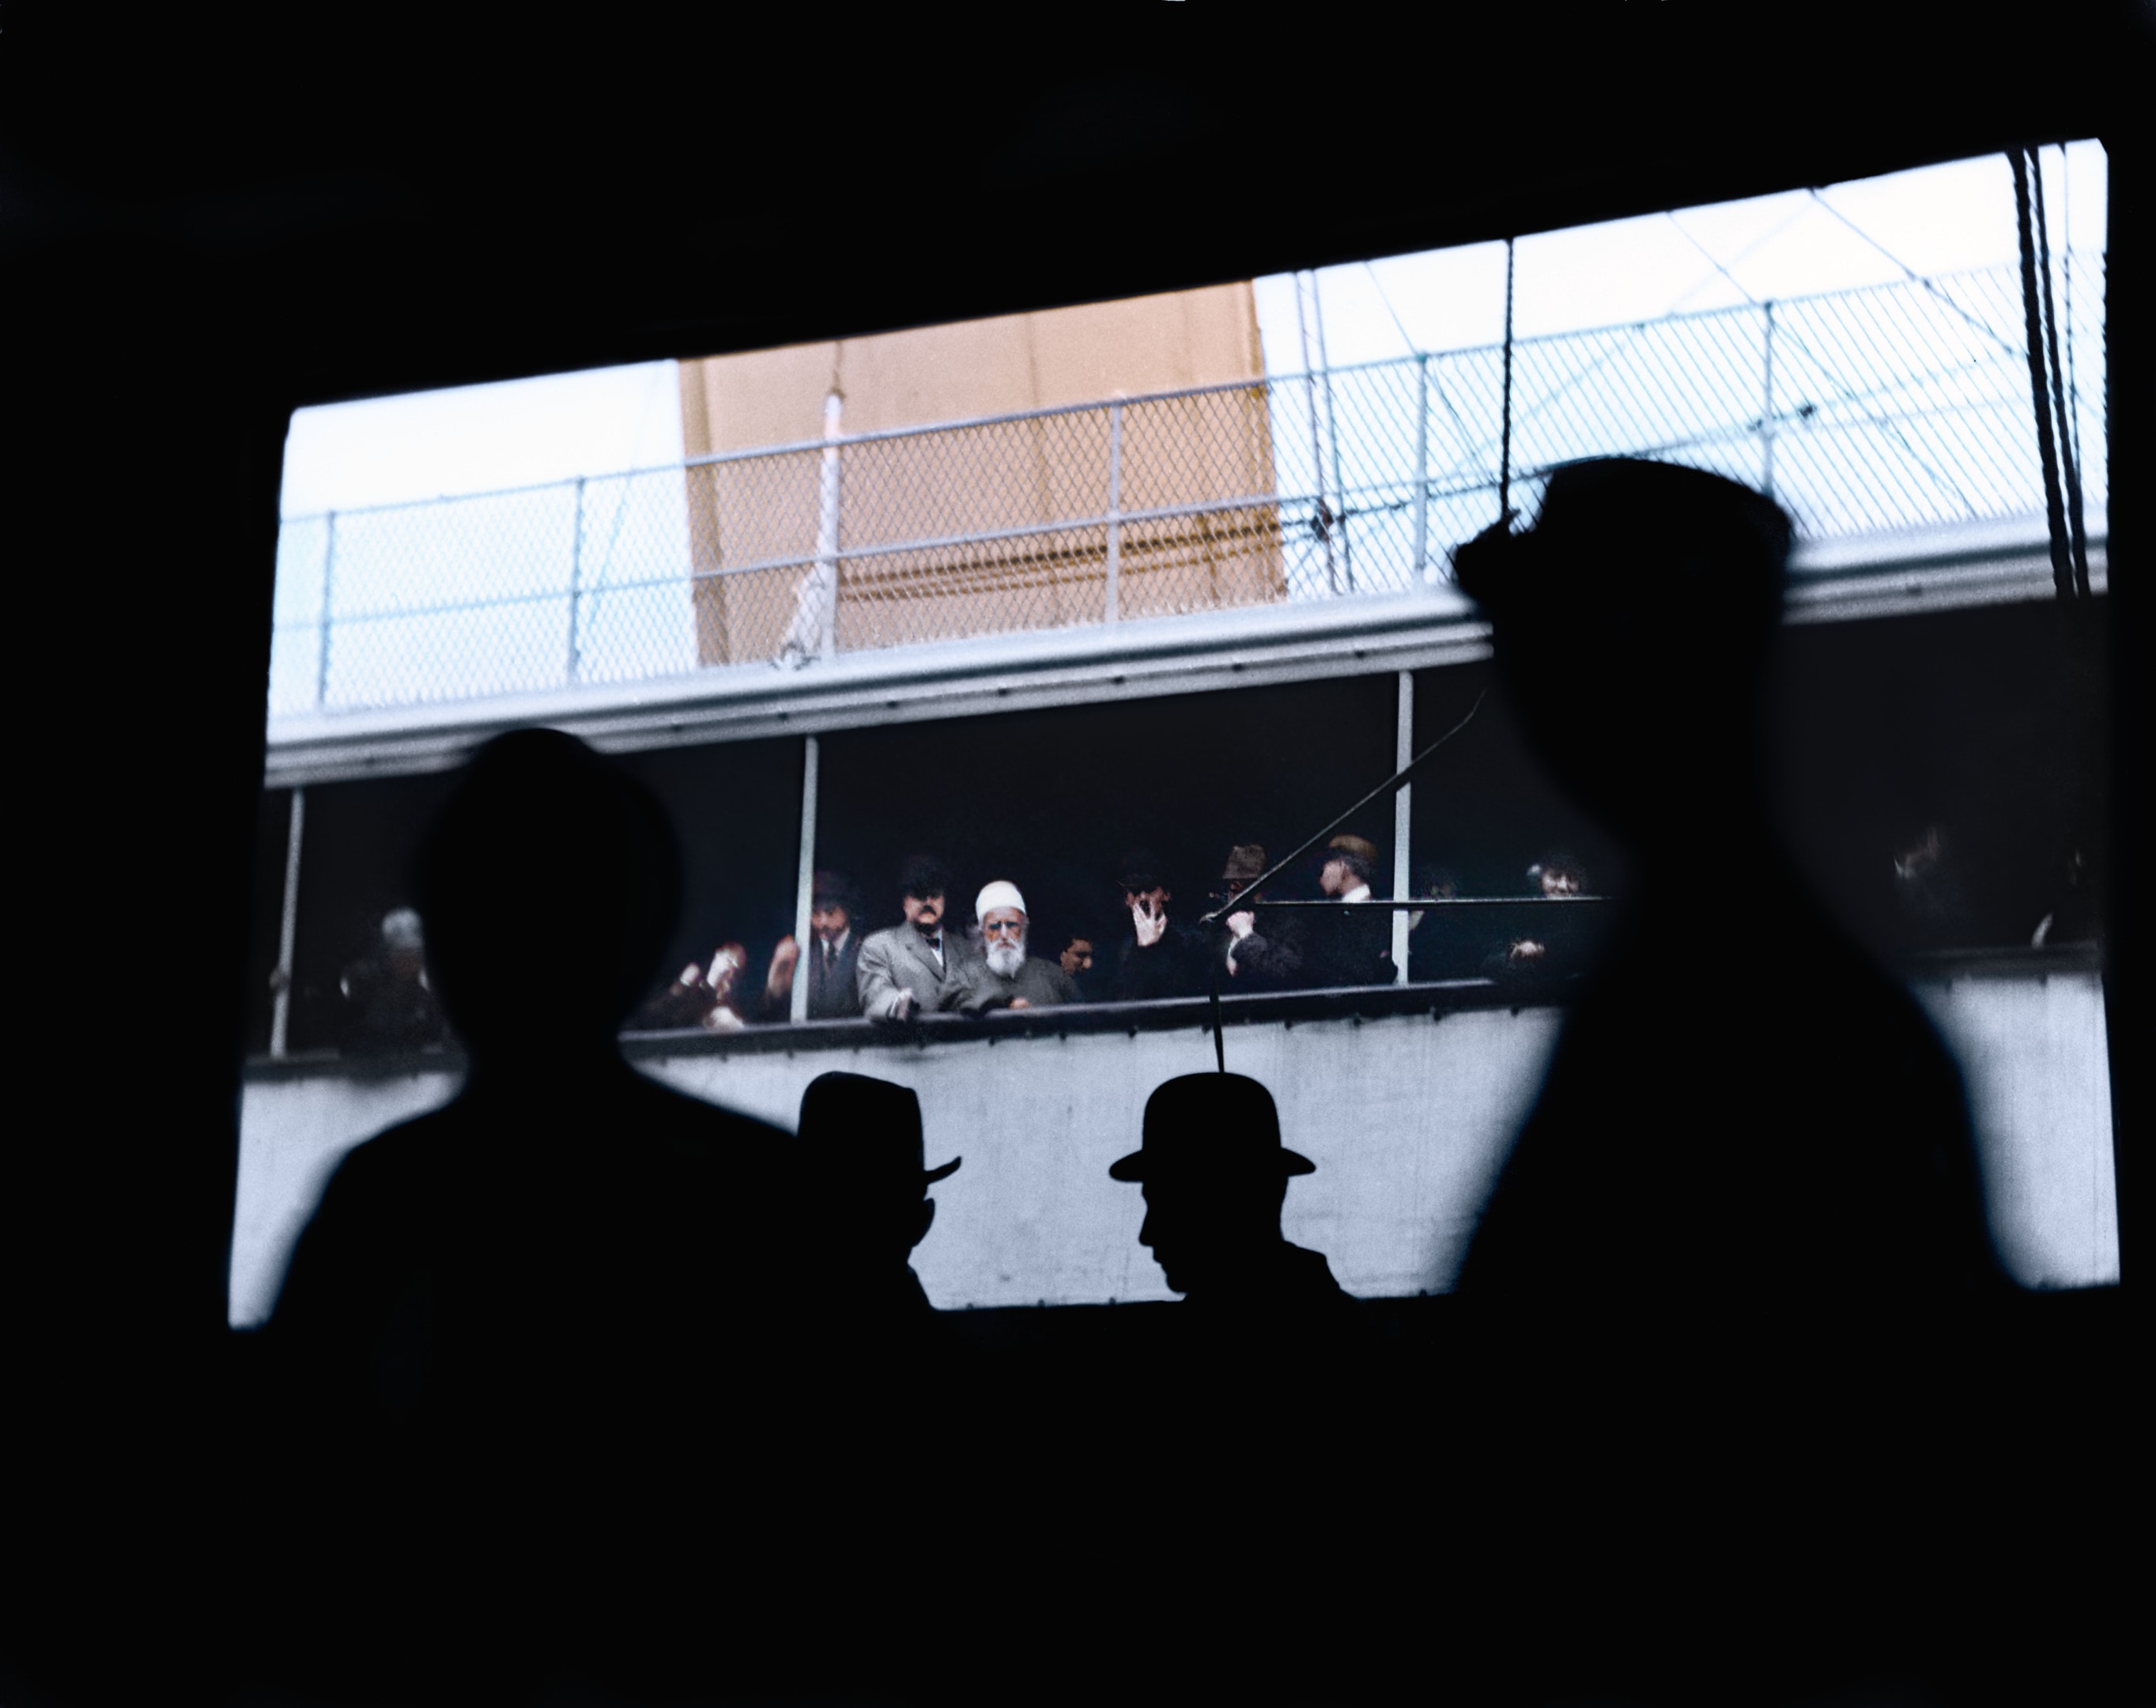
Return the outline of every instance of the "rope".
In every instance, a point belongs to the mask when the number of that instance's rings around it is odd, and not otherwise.
[[[2075,588],[2077,597],[2085,599],[2090,596],[2081,487],[2060,359],[2056,309],[2052,293],[2051,260],[2041,155],[2032,149],[2034,215],[2049,359],[2051,403],[2058,421],[2059,447],[2067,500]]]
[[[1507,265],[1500,484],[1501,521],[1509,522],[1513,513],[1509,500],[1514,322],[1514,239],[1507,239]]]
[[[2051,552],[2056,596],[2062,600],[2072,599],[2074,590],[2050,402],[2045,373],[2045,342],[2035,271],[2036,253],[2031,226],[2030,193],[2026,151],[2018,147],[2009,152],[2015,188],[2027,351],[2041,460],[2045,485]]]

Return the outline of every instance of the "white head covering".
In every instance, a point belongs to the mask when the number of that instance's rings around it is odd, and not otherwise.
[[[1022,913],[1027,913],[1024,899],[1015,885],[1007,881],[997,880],[985,886],[978,893],[976,903],[976,922],[983,922],[988,911],[1003,908],[1015,908]]]

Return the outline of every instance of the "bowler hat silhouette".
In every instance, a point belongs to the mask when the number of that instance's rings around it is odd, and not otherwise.
[[[866,1076],[835,1072],[819,1076],[803,1090],[797,1131],[801,1143],[821,1150],[819,1160],[843,1171],[863,1186],[916,1192],[957,1170],[963,1156],[931,1170],[925,1168],[921,1115],[917,1094],[911,1088]]]
[[[1151,1094],[1144,1112],[1141,1150],[1119,1159],[1108,1170],[1114,1180],[1130,1181],[1211,1176],[1291,1176],[1313,1174],[1316,1164],[1281,1145],[1277,1110],[1270,1093],[1260,1083],[1244,1076],[1214,1073],[1184,1076],[1166,1082]]]

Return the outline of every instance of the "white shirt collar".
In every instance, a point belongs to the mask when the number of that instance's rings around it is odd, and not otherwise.
[[[1339,899],[1346,903],[1355,903],[1368,900],[1372,895],[1371,887],[1367,884],[1361,884],[1342,896]]]

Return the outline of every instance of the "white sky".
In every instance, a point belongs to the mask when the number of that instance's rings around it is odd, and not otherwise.
[[[304,409],[295,413],[287,439],[281,510],[288,517],[507,487],[678,462],[683,451],[675,363],[661,362]],[[1625,322],[1693,310],[1890,281],[1902,270],[1806,192],[1792,193],[1525,237],[1516,244],[1515,331],[1521,337]],[[1492,243],[1324,270],[1317,275],[1327,357],[1333,366],[1497,342],[1503,334],[1504,245]],[[2010,169],[2000,156],[1833,186],[1824,200],[1911,268],[1926,275],[2012,261],[2018,254]],[[2052,244],[2097,251],[2105,241],[2106,162],[2093,141],[2043,152]],[[1291,275],[1255,281],[1268,371],[1291,373],[1304,368]]]

